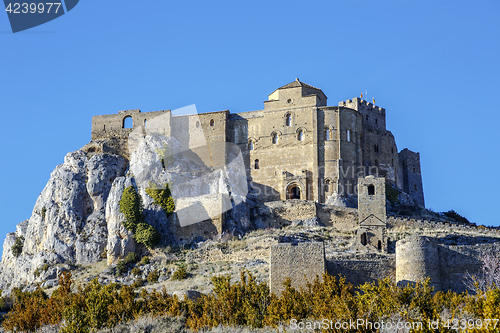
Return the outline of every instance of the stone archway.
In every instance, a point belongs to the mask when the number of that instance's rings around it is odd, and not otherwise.
[[[298,184],[292,184],[288,187],[287,192],[287,199],[301,199],[301,192],[300,188]]]

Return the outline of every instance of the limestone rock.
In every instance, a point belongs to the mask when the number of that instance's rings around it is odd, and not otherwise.
[[[90,263],[100,260],[100,254],[106,245],[107,233],[104,215],[105,204],[112,183],[116,177],[123,175],[126,165],[125,161],[121,156],[104,154],[87,154],[80,150],[66,155],[64,163],[56,167],[52,173],[49,180],[37,200],[30,218],[17,226],[15,233],[8,234],[3,245],[3,255],[1,263],[0,288],[7,289],[24,284],[34,282],[37,278],[35,272],[40,273],[40,268],[63,263]],[[17,237],[24,237],[22,251],[17,257],[11,252]]]

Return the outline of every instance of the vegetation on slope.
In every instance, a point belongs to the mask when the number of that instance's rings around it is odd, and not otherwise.
[[[134,234],[134,240],[138,243],[145,245],[149,248],[153,248],[160,240],[160,236],[155,228],[144,221],[142,201],[134,186],[130,186],[125,189],[119,202],[120,210],[125,216],[125,220],[123,223],[126,228]]]
[[[486,323],[483,319],[500,318],[500,291],[495,285],[484,291],[478,290],[478,295],[434,292],[427,281],[399,288],[388,278],[365,284],[356,289],[341,277],[335,277],[325,274],[321,279],[317,278],[302,289],[296,289],[286,280],[281,296],[270,294],[266,283],[258,283],[248,271],[242,271],[239,282],[231,283],[229,276],[212,276],[213,293],[194,300],[181,301],[175,296],[169,295],[166,290],[149,292],[144,289],[137,293],[132,287],[114,283],[104,286],[95,279],[85,286],[74,287],[70,272],[64,272],[59,279],[59,288],[49,297],[40,288],[33,292],[22,292],[15,290],[12,297],[13,306],[3,323],[4,329],[16,331],[32,331],[45,325],[61,324],[63,332],[88,332],[107,327],[113,327],[121,322],[131,321],[144,316],[181,316],[187,327],[196,330],[223,325],[227,326],[274,327],[304,320],[320,321],[326,318],[340,323],[362,319],[366,322],[390,321],[413,325],[414,331],[428,331],[429,324],[433,321],[440,320],[442,332],[452,331],[443,327],[454,320],[468,319],[464,324],[485,327]],[[362,327],[338,329],[334,325],[324,331],[370,332],[374,329]],[[495,324],[490,322],[490,329]],[[417,324],[422,323],[421,330]]]

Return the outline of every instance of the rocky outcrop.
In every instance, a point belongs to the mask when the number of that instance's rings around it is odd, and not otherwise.
[[[124,174],[127,162],[119,155],[99,154],[90,154],[80,151],[66,154],[64,163],[56,167],[49,180],[36,202],[30,218],[17,226],[15,233],[8,234],[4,243],[1,265],[0,288],[5,289],[37,281],[43,281],[50,278],[56,279],[57,271],[67,269],[69,265],[77,263],[89,263],[99,261],[107,242],[107,227],[105,217],[105,205],[114,179]],[[17,238],[24,239],[20,253],[13,253],[12,248]]]
[[[132,233],[126,229],[122,223],[125,218],[120,211],[119,202],[126,187],[135,186],[142,199],[145,221],[153,226],[160,234],[162,244],[175,243],[175,229],[183,227],[181,218],[170,218],[160,206],[156,205],[146,191],[148,187],[170,184],[173,197],[185,213],[196,207],[202,207],[207,213],[207,219],[231,210],[226,216],[229,227],[240,232],[247,230],[250,226],[248,207],[245,203],[246,195],[246,176],[241,153],[233,147],[224,147],[230,162],[222,165],[205,165],[193,151],[180,151],[180,146],[176,139],[163,136],[156,133],[136,135],[127,174],[127,160],[121,156],[106,153],[89,144],[80,150],[66,155],[64,163],[56,167],[44,189],[36,201],[31,217],[17,226],[15,233],[8,234],[4,242],[0,279],[0,289],[9,290],[13,287],[43,281],[47,285],[53,284],[61,270],[69,269],[72,265],[93,263],[105,259],[110,264],[132,252],[146,249],[135,243]],[[191,212],[192,219],[188,222],[192,224],[199,222],[199,217]]]

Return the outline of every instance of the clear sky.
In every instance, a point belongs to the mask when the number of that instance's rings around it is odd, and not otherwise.
[[[426,205],[436,211],[455,210],[477,224],[500,225],[497,212],[500,196],[499,155],[500,93],[500,2],[496,0],[464,1],[386,0],[272,1],[173,1],[167,0],[129,1],[107,0],[103,1],[82,1],[69,13],[44,25],[16,34],[11,32],[6,13],[0,13],[0,105],[1,115],[0,166],[2,186],[0,193],[0,238],[15,230],[15,225],[30,216],[34,203],[56,165],[61,164],[66,153],[78,149],[90,141],[91,116],[138,108],[145,111],[174,109],[195,103],[199,112],[226,110],[237,112],[261,109],[268,94],[298,77],[304,82],[322,89],[329,99],[329,105],[358,96],[362,92],[387,110],[387,128],[395,135],[399,149],[407,148],[420,152]]]

